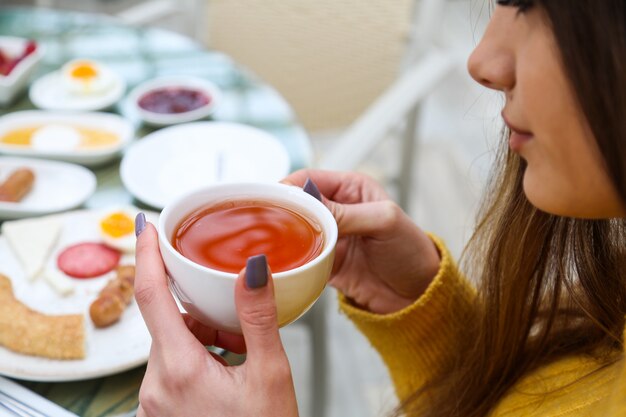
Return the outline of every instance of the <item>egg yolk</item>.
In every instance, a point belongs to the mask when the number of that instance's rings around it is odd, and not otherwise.
[[[70,74],[73,78],[77,78],[85,81],[96,77],[98,73],[96,69],[92,66],[88,64],[80,64],[73,68]]]
[[[134,225],[133,221],[129,216],[124,213],[118,212],[111,214],[103,219],[100,224],[102,230],[105,234],[114,238],[119,238],[128,234],[134,232]]]

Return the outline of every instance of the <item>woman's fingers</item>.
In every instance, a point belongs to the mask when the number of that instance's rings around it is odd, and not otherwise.
[[[229,333],[211,328],[202,324],[187,314],[183,314],[183,318],[187,327],[204,346],[216,346],[238,354],[246,353],[246,348],[244,339],[242,335]]]
[[[303,188],[308,180],[313,181],[317,188],[323,196],[329,199],[342,199],[341,192],[342,187],[345,187],[346,181],[346,176],[350,176],[353,184],[358,174],[328,171],[306,169],[297,171],[284,178],[281,182],[290,185],[294,185]]]
[[[339,236],[354,235],[360,235],[369,236],[375,238],[391,233],[396,232],[393,227],[403,213],[400,207],[391,200],[380,201],[357,204],[341,204],[330,201],[325,201],[326,205],[333,215],[337,223]]]
[[[281,182],[289,185],[304,187],[305,183],[310,179],[317,185],[324,195],[329,197],[334,195],[345,183],[347,179],[351,179],[353,183],[356,179],[360,179],[364,175],[352,172],[332,171],[312,169],[302,169],[292,173],[283,179]]]
[[[382,186],[372,178],[365,175],[351,172],[330,171],[306,169],[297,171],[284,178],[281,182],[289,185],[293,185],[303,187],[308,179],[312,180],[325,198],[341,203],[351,204],[388,199],[388,195]]]
[[[247,349],[247,359],[252,363],[257,363],[274,358],[276,354],[285,355],[278,329],[278,322],[273,283],[265,255],[259,255],[249,259],[246,266],[237,279],[235,291],[235,300],[243,335]]]
[[[157,234],[155,228],[144,220],[143,228],[138,224],[137,231],[136,260],[135,296],[136,300],[154,343],[174,349],[180,348],[181,343],[196,340],[189,331],[182,318],[179,310],[168,287],[168,280],[159,250]],[[142,222],[140,221],[141,212],[138,216],[138,223]]]
[[[330,195],[329,191],[331,191],[339,186],[339,181],[335,181],[336,177],[335,172],[307,169],[302,169],[292,173],[281,181],[283,184],[294,185],[302,188],[309,178],[317,184],[324,185],[325,190]]]
[[[321,193],[323,202],[333,214],[337,222],[340,235],[375,235],[386,230],[402,213],[399,207],[389,199],[382,187],[369,177],[353,173],[312,170],[300,170],[285,178],[284,183],[304,187],[305,191],[317,197],[318,192]]]

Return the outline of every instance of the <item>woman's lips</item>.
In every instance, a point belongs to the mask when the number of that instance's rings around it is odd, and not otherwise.
[[[519,132],[511,130],[511,134],[509,140],[509,147],[515,152],[519,152],[525,144],[533,138],[532,134],[524,133]]]
[[[531,132],[525,131],[517,127],[510,122],[504,114],[501,114],[506,124],[510,128],[511,134],[509,140],[509,145],[511,149],[515,152],[519,152],[524,145],[528,142],[533,139],[533,135]]]

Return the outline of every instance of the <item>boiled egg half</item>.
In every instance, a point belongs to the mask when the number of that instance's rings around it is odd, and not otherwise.
[[[80,59],[71,61],[64,65],[61,72],[63,83],[68,91],[75,94],[87,95],[102,94],[108,91],[115,85],[116,79],[116,75],[108,68],[104,65],[92,60]]]
[[[134,215],[126,209],[118,209],[105,213],[99,220],[99,232],[105,244],[115,249],[128,253],[134,253],[136,240],[135,234]]]

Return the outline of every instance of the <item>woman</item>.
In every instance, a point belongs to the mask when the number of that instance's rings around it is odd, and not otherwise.
[[[471,75],[486,87],[503,92],[507,101],[502,114],[508,128],[475,233],[469,246],[466,272],[480,283],[476,292],[460,274],[442,242],[418,229],[374,181],[356,174],[301,171],[287,177],[286,182],[302,186],[308,177],[316,183],[338,222],[341,236],[331,283],[339,290],[341,307],[378,350],[388,366],[402,404],[397,414],[421,416],[626,416],[626,365],[623,360],[624,316],[626,312],[626,51],[626,3],[622,0],[501,0],[481,42],[468,61]],[[140,415],[239,416],[297,416],[289,366],[278,336],[271,280],[262,257],[253,259],[239,277],[236,297],[245,339],[207,329],[177,315],[167,288],[154,230],[138,217],[137,300],[155,341],[140,395]],[[247,363],[239,368],[224,367],[207,355],[202,344],[216,344],[235,351],[248,350]]]

